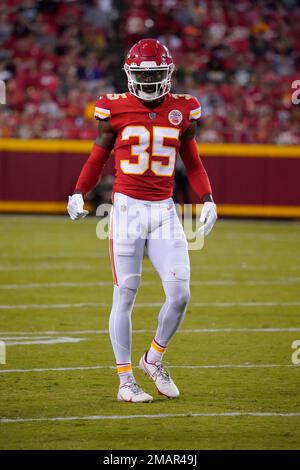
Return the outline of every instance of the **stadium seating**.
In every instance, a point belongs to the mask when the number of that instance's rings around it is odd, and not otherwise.
[[[0,79],[7,83],[7,104],[0,116],[0,137],[67,139],[93,139],[95,135],[95,124],[92,117],[94,102],[100,94],[127,90],[125,74],[121,73],[125,52],[134,42],[144,37],[157,37],[169,47],[178,65],[174,85],[175,92],[195,94],[202,103],[204,118],[200,126],[201,142],[223,142],[293,144],[300,144],[300,107],[293,105],[291,83],[300,77],[300,8],[297,0],[266,1],[186,0],[161,1],[125,0],[68,1],[2,0],[0,7]]]

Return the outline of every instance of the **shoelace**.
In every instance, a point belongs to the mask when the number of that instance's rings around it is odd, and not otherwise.
[[[157,368],[156,375],[161,377],[164,382],[170,382],[170,374],[167,372],[162,364],[163,363],[158,362],[155,364]]]
[[[141,387],[135,382],[133,382],[130,386],[130,388],[135,395],[139,394],[143,392]]]

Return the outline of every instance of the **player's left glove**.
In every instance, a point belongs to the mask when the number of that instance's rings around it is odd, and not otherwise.
[[[206,236],[209,234],[213,227],[217,219],[217,209],[215,203],[211,202],[205,202],[202,209],[200,217],[200,223],[204,224],[199,228],[199,230],[200,234]]]
[[[70,196],[69,195],[67,208],[70,218],[73,220],[77,220],[85,217],[88,213],[88,211],[83,209],[84,205],[84,201],[83,198],[81,194],[72,194],[74,195]]]

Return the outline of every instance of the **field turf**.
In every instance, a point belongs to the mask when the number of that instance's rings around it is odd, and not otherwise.
[[[97,219],[89,218],[76,224],[65,217],[27,216],[1,216],[0,221],[0,338],[6,342],[7,362],[0,366],[0,449],[300,449],[300,365],[292,365],[292,342],[300,339],[300,224],[293,222],[244,221],[219,221],[201,251],[190,251],[192,269],[191,302],[181,329],[172,341],[164,359],[182,393],[178,400],[169,400],[157,394],[151,382],[135,368],[137,381],[155,398],[152,404],[125,404],[116,401],[118,382],[107,329],[112,293],[111,274],[107,241],[99,241],[95,234]],[[163,292],[158,278],[149,261],[145,259],[142,285],[139,291],[133,315],[133,365],[137,365],[141,355],[149,345],[155,330],[158,311],[163,299]]]

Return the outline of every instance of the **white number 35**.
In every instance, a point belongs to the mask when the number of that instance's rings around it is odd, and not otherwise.
[[[133,137],[138,137],[138,144],[131,144],[131,155],[138,157],[137,162],[133,163],[127,159],[121,159],[120,166],[123,173],[141,175],[147,171],[150,168],[156,176],[172,176],[175,168],[176,156],[176,146],[168,146],[164,144],[164,138],[179,140],[179,129],[168,127],[154,126],[153,130],[152,149],[151,153],[152,157],[167,157],[168,159],[166,163],[152,159],[150,163],[150,155],[148,151],[150,146],[150,131],[144,126],[127,126],[122,130],[121,140],[126,141]]]

